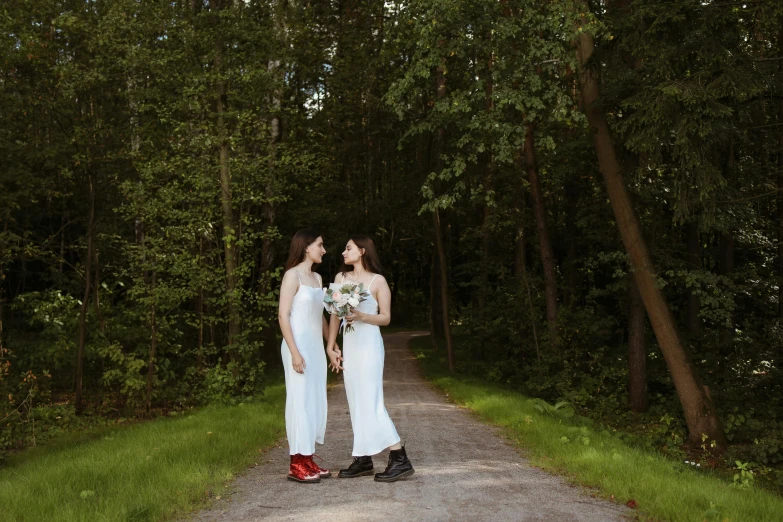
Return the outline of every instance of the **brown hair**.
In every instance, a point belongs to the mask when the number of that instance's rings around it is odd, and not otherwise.
[[[378,274],[382,274],[382,267],[381,262],[373,241],[370,237],[362,234],[357,234],[349,236],[349,240],[354,242],[359,249],[364,249],[364,254],[360,257],[363,268],[369,272]],[[353,267],[343,263],[340,271],[344,274],[349,271],[353,271]]]
[[[305,259],[307,247],[322,236],[318,230],[311,228],[301,229],[295,233],[291,241],[288,260],[285,265],[285,270],[288,270],[294,267],[300,263]]]

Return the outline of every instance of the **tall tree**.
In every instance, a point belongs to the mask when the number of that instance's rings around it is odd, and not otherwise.
[[[525,140],[525,162],[539,241],[541,260],[544,271],[547,321],[549,325],[549,339],[551,347],[557,346],[557,295],[556,262],[550,239],[547,223],[545,204],[540,185],[535,153],[534,124],[529,124],[526,129]]]
[[[647,355],[645,335],[646,313],[642,299],[633,277],[631,275],[628,282],[628,364],[629,380],[628,384],[629,400],[629,406],[633,412],[640,413],[647,411],[648,407],[647,390]]]
[[[634,270],[634,277],[680,400],[689,430],[689,443],[696,445],[701,444],[703,435],[714,441],[721,447],[725,447],[726,439],[714,403],[702,384],[690,358],[685,352],[675,322],[664,297],[656,283],[654,267],[626,188],[611,133],[601,105],[599,74],[593,59],[595,48],[590,26],[583,16],[575,40],[581,98],[586,116],[591,129],[599,164],[622,239]]]
[[[776,204],[777,202],[778,240],[778,277],[780,282],[778,284],[778,316],[779,320],[783,321],[783,96],[778,102],[778,144],[777,165],[778,171],[776,181],[777,193]],[[777,39],[777,51],[778,59],[783,56],[783,25],[781,23]],[[778,62],[778,73],[779,81],[783,80],[783,60]],[[782,14],[779,21],[783,21],[783,16]]]
[[[224,69],[224,61],[225,45],[221,31],[218,29],[215,34],[213,62],[213,76],[215,92],[215,110],[218,152],[219,156],[219,178],[222,218],[225,272],[226,272],[226,287],[228,303],[228,344],[233,345],[238,341],[241,330],[238,289],[237,266],[237,230],[235,225],[230,164],[230,144],[226,125],[227,95],[226,81]],[[210,0],[210,8],[214,13],[214,18],[219,29],[222,20],[220,13],[224,6],[220,0]]]
[[[448,367],[451,372],[455,372],[454,350],[452,340],[449,313],[448,266],[445,251],[439,208],[436,203],[432,210],[432,217],[435,240],[435,248],[437,252],[440,284],[439,293],[441,300],[441,307],[443,331],[446,342]],[[433,150],[432,159],[435,173],[442,169],[442,159],[445,137],[445,130],[441,127],[437,129]],[[446,68],[444,59],[438,67],[436,78],[436,100],[442,101],[446,93]]]
[[[87,251],[85,255],[84,270],[84,291],[79,320],[79,337],[77,347],[75,374],[75,406],[77,414],[82,414],[84,409],[83,390],[84,353],[87,335],[87,313],[92,286],[92,279],[94,251],[95,219],[95,188],[92,173],[88,173],[89,201],[89,215],[87,223]]]

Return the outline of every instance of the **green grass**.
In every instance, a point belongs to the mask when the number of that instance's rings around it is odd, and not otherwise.
[[[267,388],[262,400],[235,406],[209,406],[191,413],[101,432],[100,437],[70,446],[56,444],[49,448],[38,449],[27,457],[23,454],[10,461],[8,467],[0,470],[0,521],[145,521],[172,518],[186,513],[223,491],[225,483],[253,463],[260,461],[260,451],[269,447],[284,434],[285,385],[276,384]]]
[[[564,419],[554,414],[542,413],[535,408],[533,399],[481,380],[445,373],[445,349],[433,354],[429,337],[419,337],[412,340],[411,345],[427,378],[438,387],[444,390],[453,401],[474,411],[484,421],[504,428],[507,436],[523,449],[534,465],[565,475],[577,483],[598,488],[603,497],[613,496],[620,504],[635,499],[640,513],[656,519],[670,521],[780,522],[783,518],[783,499],[773,493],[755,488],[739,489],[707,470],[697,470],[653,452],[629,446],[612,433],[587,419]]]

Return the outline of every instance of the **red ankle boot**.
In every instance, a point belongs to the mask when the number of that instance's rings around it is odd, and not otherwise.
[[[288,477],[287,475],[288,480],[296,481],[302,483],[315,483],[320,482],[320,473],[313,470],[311,464],[312,460],[312,456],[304,456],[300,454],[291,455],[291,462]]]
[[[330,470],[320,467],[313,459],[314,456],[322,460],[319,456],[315,455],[311,456],[305,456],[306,459],[309,459],[309,462],[311,469],[319,474],[320,478],[327,478],[332,476]]]

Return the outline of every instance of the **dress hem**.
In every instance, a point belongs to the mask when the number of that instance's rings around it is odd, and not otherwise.
[[[289,455],[301,454],[304,455],[311,455],[315,453],[315,444],[311,453],[307,453],[299,451],[300,452],[293,453],[291,449],[289,447]],[[317,440],[314,442],[319,445],[324,445],[324,442],[320,442]]]
[[[357,454],[354,450],[352,453],[352,457],[367,456],[372,456],[376,455],[380,453],[391,446],[401,442],[401,438],[398,436],[394,441],[384,445],[379,449],[375,451],[365,453],[361,453]]]

